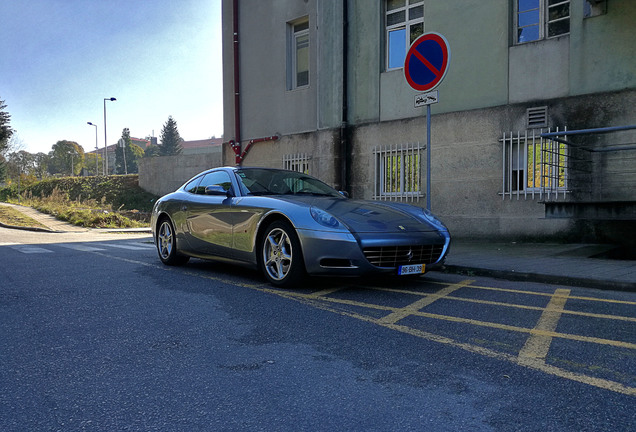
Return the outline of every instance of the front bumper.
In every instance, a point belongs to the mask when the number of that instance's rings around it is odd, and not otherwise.
[[[305,267],[309,275],[359,276],[376,273],[397,273],[397,266],[387,267],[379,267],[370,263],[363,251],[364,247],[396,246],[430,244],[437,244],[442,246],[442,251],[436,262],[426,263],[426,271],[442,268],[450,243],[450,235],[446,232],[424,232],[394,233],[362,233],[355,237],[350,233],[297,229],[304,256]],[[419,261],[412,264],[421,264]]]

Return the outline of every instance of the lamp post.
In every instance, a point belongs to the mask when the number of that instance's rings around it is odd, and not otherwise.
[[[110,98],[104,98],[104,125],[105,143],[104,156],[105,170],[104,175],[108,175],[108,161],[107,146],[108,148],[107,140],[107,136],[106,115],[106,101],[116,101],[116,98],[112,97]]]
[[[87,122],[87,124],[95,127],[95,146],[96,152],[95,150],[96,164],[96,171],[95,176],[98,176],[98,144],[97,129],[97,125],[92,123],[93,122]]]

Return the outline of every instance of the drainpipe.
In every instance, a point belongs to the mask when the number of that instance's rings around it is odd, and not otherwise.
[[[233,61],[234,83],[234,125],[235,127],[234,140],[230,141],[230,144],[236,155],[236,163],[238,166],[242,162],[241,153],[241,126],[240,93],[240,72],[239,49],[239,13],[238,4],[239,0],[233,0]]]
[[[342,105],[341,116],[340,139],[340,188],[344,191],[350,192],[349,187],[350,168],[351,158],[350,144],[349,140],[350,128],[348,124],[348,0],[343,0],[343,19],[342,36],[343,40],[342,53]]]

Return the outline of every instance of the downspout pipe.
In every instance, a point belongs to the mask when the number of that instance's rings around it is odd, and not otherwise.
[[[342,49],[342,101],[341,116],[340,139],[340,188],[350,193],[349,188],[350,167],[351,157],[349,137],[350,131],[348,123],[348,0],[343,0]]]
[[[234,134],[234,140],[230,142],[231,145],[236,155],[241,155],[241,120],[240,97],[240,68],[239,45],[239,8],[238,6],[239,0],[233,0],[233,61],[234,83],[234,125],[235,129]],[[237,165],[240,165],[241,160],[237,159]]]

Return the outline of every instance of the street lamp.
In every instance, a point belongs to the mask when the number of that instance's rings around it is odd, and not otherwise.
[[[112,97],[110,98],[104,98],[104,123],[105,145],[104,159],[105,167],[105,175],[108,175],[108,163],[107,146],[108,148],[107,140],[107,136],[106,115],[106,101],[116,101],[116,98]]]
[[[98,173],[98,144],[97,129],[97,125],[92,123],[93,122],[87,122],[87,124],[95,127],[95,131],[96,141],[95,145],[96,153],[95,151],[96,163],[96,172],[95,174],[97,177]]]

